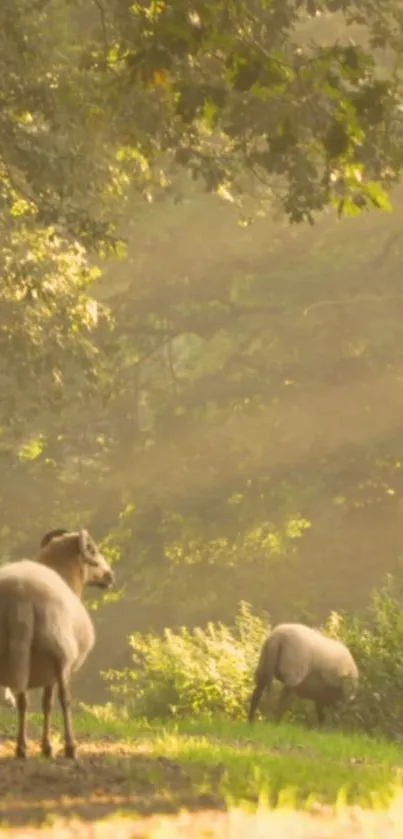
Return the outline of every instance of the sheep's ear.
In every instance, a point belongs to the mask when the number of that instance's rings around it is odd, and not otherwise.
[[[57,538],[64,535],[68,532],[66,529],[62,529],[58,528],[45,533],[40,543],[40,547],[42,548],[46,547],[53,538]]]
[[[89,533],[86,529],[80,529],[78,538],[79,544],[79,550],[83,558],[83,560],[89,564],[93,564],[96,557],[97,551],[95,544]]]

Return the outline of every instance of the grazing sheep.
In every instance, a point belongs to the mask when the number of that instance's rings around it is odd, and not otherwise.
[[[42,754],[51,757],[50,718],[54,689],[57,684],[64,724],[66,757],[74,758],[76,752],[72,728],[69,684],[72,673],[81,667],[95,642],[94,626],[87,610],[80,600],[85,584],[108,588],[115,578],[112,571],[87,531],[71,532],[57,530],[44,535],[36,561],[24,559],[0,567],[0,685],[9,689],[15,694],[18,713],[18,726],[16,756],[22,758],[26,756],[26,732],[27,690],[44,687],[42,705],[44,721],[43,725]]]
[[[263,644],[254,677],[255,687],[251,697],[248,719],[252,724],[263,691],[270,688],[273,677],[282,682],[284,686],[280,696],[276,716],[279,721],[286,710],[293,695],[313,700],[315,704],[319,725],[323,724],[325,717],[325,708],[335,704],[341,700],[354,698],[358,684],[359,673],[355,662],[350,652],[344,644],[339,641],[326,637],[317,630],[298,623],[278,624]]]

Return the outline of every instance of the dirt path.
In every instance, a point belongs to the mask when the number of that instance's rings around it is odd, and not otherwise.
[[[83,820],[91,821],[109,816],[117,811],[142,815],[175,812],[183,807],[193,810],[207,807],[224,808],[224,802],[216,795],[198,792],[198,785],[182,766],[169,758],[154,756],[141,751],[136,744],[132,746],[103,738],[102,742],[80,741],[79,746],[79,759],[73,762],[65,759],[61,753],[50,761],[40,758],[38,744],[30,742],[28,760],[19,762],[13,758],[14,744],[13,740],[1,740],[0,745],[0,824],[12,825],[41,824],[50,818],[65,817],[72,814]],[[217,787],[211,777],[211,788]]]

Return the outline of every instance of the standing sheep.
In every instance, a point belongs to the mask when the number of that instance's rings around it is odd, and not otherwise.
[[[325,717],[325,708],[345,699],[354,698],[357,689],[359,676],[356,664],[350,652],[344,644],[339,641],[326,637],[317,630],[298,623],[278,624],[263,644],[254,676],[255,687],[251,697],[248,719],[253,724],[258,704],[265,689],[270,689],[273,677],[283,683],[276,716],[279,721],[287,709],[293,695],[313,700],[315,704],[319,725],[323,724]]]
[[[52,538],[66,534],[68,531],[65,529],[54,529],[54,530],[47,532],[43,537],[40,543],[40,548],[45,547]],[[9,687],[6,687],[3,692],[3,699],[4,703],[7,707],[15,709],[17,704],[15,697]]]
[[[51,757],[50,718],[54,689],[57,683],[64,723],[66,757],[74,758],[76,752],[72,728],[69,684],[72,673],[80,668],[94,645],[95,635],[93,624],[87,610],[81,601],[84,584],[107,588],[113,583],[114,574],[87,531],[69,532],[58,530],[45,535],[36,561],[24,559],[0,567],[0,685],[9,689],[15,694],[18,712],[18,725],[16,756],[22,758],[26,756],[26,732],[27,690],[44,687],[42,705],[44,721],[43,725],[42,754]]]

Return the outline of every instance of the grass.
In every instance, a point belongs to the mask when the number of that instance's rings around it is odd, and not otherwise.
[[[399,793],[403,772],[402,747],[385,739],[337,731],[307,730],[294,725],[258,723],[251,729],[245,722],[189,720],[152,724],[129,719],[109,706],[82,710],[74,715],[80,758],[76,766],[60,757],[48,763],[37,754],[41,715],[32,714],[29,721],[30,755],[25,764],[12,760],[15,721],[13,713],[5,712],[0,716],[3,741],[0,745],[0,820],[6,825],[49,824],[49,819],[69,819],[74,812],[82,824],[107,818],[137,817],[136,826],[147,818],[150,831],[158,814],[179,812],[184,809],[193,814],[192,829],[176,814],[174,836],[191,829],[189,835],[198,835],[194,820],[213,836],[221,836],[224,829],[221,819],[236,811],[241,835],[251,831],[242,818],[261,819],[265,804],[290,817],[319,819],[310,812],[317,807],[321,817],[336,819],[348,804],[371,809],[373,818],[379,819]],[[62,746],[60,717],[55,715],[54,743],[58,750]],[[403,805],[399,799],[399,822],[403,834]],[[293,836],[292,822],[287,822],[287,838]],[[380,831],[387,837],[390,825]],[[269,818],[281,819],[272,812]]]
[[[375,803],[386,804],[403,776],[403,758],[401,745],[363,735],[330,731],[310,731],[294,725],[258,723],[251,729],[245,722],[217,721],[181,721],[174,723],[152,725],[131,720],[117,720],[111,711],[93,709],[93,714],[82,716],[78,721],[78,731],[91,731],[92,736],[101,737],[105,732],[154,756],[164,757],[174,762],[193,778],[195,785],[208,786],[209,776],[214,775],[214,789],[220,793],[224,801],[255,803],[265,795],[272,805],[286,798],[301,806],[314,800],[323,803],[333,803],[343,796],[348,803],[370,805]]]

